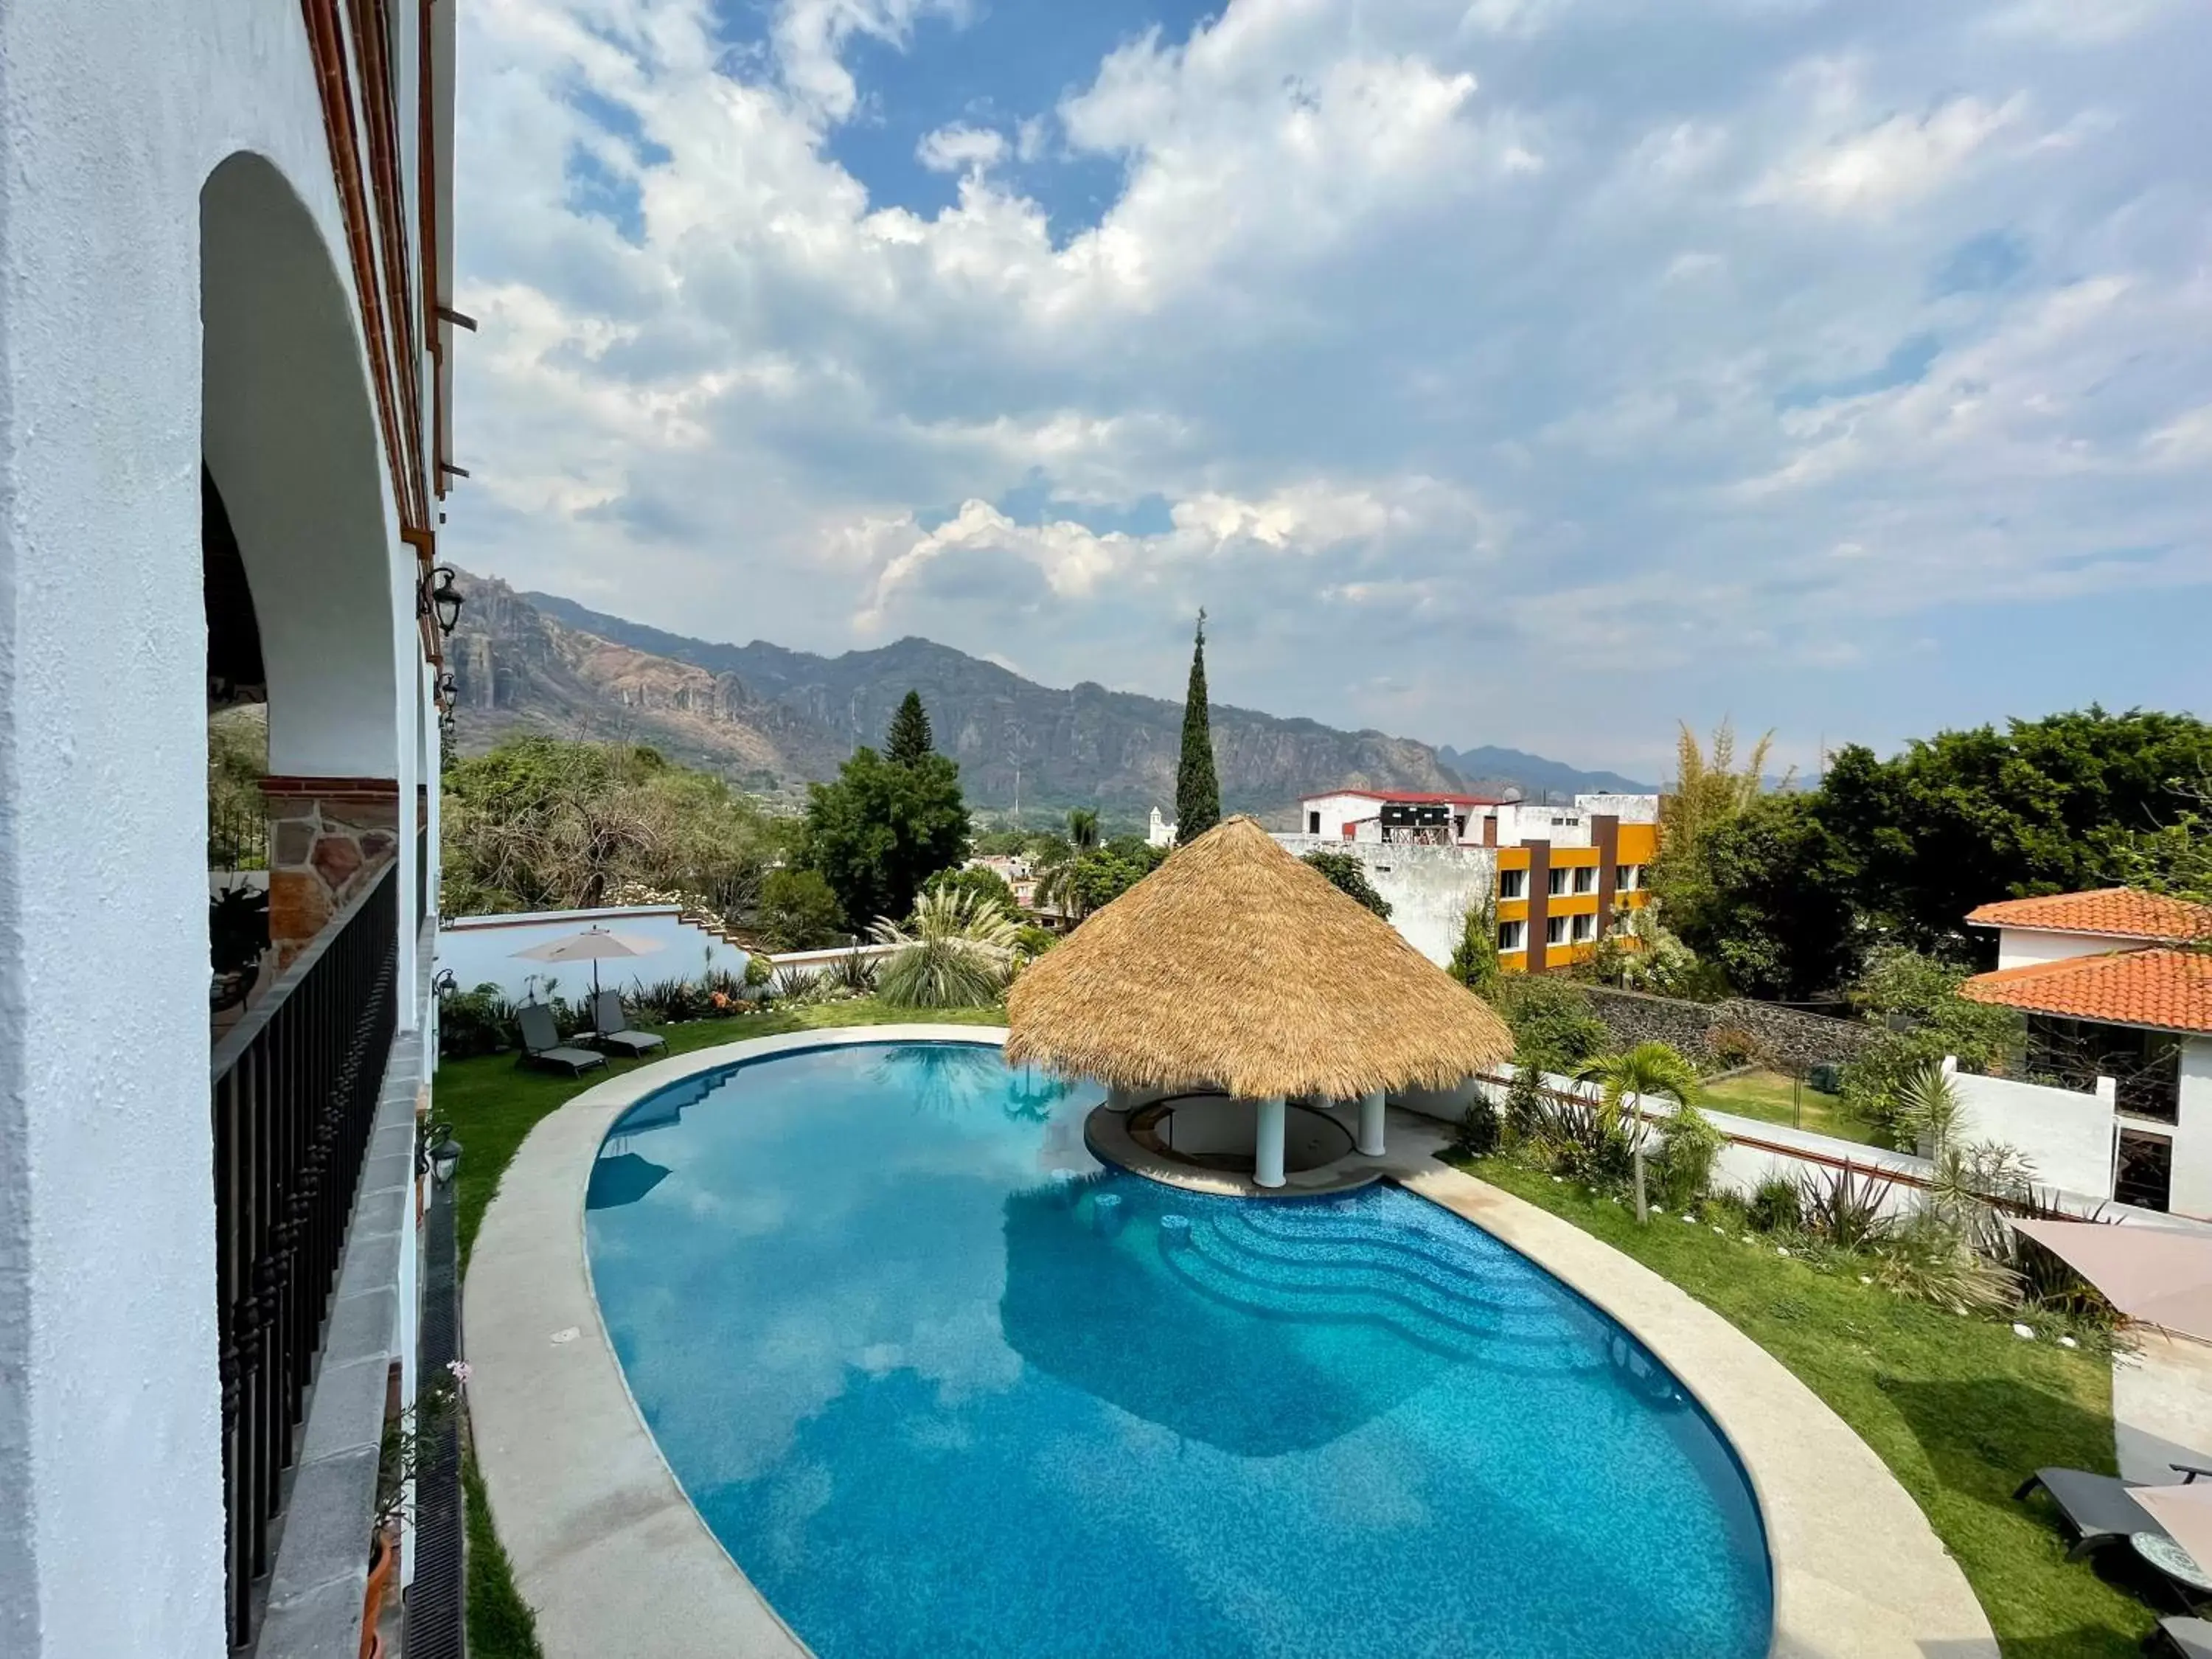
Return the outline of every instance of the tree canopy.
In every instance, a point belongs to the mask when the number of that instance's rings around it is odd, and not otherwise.
[[[1200,611],[1187,692],[1176,787],[1176,838],[1181,844],[1192,842],[1219,823],[1221,814],[1219,787],[1211,742],[1207,687],[1204,660],[1204,611]]]
[[[2204,779],[2212,778],[2212,726],[2189,716],[2135,710],[2118,714],[2091,709],[1936,734],[1886,760],[1857,744],[1838,750],[1817,787],[1764,795],[1740,789],[1716,811],[1700,811],[1690,839],[1667,844],[1654,877],[1671,923],[1691,946],[1746,994],[1796,1000],[1832,994],[1856,977],[1870,951],[1891,944],[1963,963],[1987,959],[1990,941],[1966,929],[1965,915],[1983,903],[2010,898],[2132,883],[2188,895],[2212,888],[2212,854],[2207,852]]]
[[[895,714],[887,732],[884,758],[895,765],[916,766],[933,753],[933,736],[927,714],[917,691],[909,689]]]
[[[800,863],[819,872],[836,897],[848,921],[857,927],[908,915],[922,883],[934,872],[957,865],[966,854],[970,821],[953,761],[930,751],[908,764],[895,763],[864,745],[844,763],[836,782],[810,785]]]
[[[672,764],[651,748],[622,744],[574,743],[533,736],[456,763],[444,775],[442,812],[444,908],[450,914],[580,908],[604,903],[618,887],[629,883],[692,895],[726,916],[748,913],[757,902],[763,878],[788,841],[790,830],[718,778]]]

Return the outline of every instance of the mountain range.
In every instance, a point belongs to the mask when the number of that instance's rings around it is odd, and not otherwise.
[[[1065,690],[1043,686],[994,664],[919,637],[830,658],[757,641],[744,646],[687,638],[602,613],[554,595],[519,592],[494,578],[463,576],[467,600],[448,653],[459,696],[456,740],[465,755],[529,732],[579,739],[640,741],[759,793],[796,797],[806,781],[829,779],[855,745],[878,743],[897,703],[911,688],[929,711],[939,748],[958,761],[970,803],[992,812],[1051,817],[1073,805],[1095,806],[1114,824],[1141,821],[1154,805],[1171,816],[1182,705],[1083,683]],[[1529,793],[1636,788],[1629,781],[1506,749],[1442,750],[1372,730],[1350,732],[1215,702],[1209,710],[1224,806],[1286,821],[1300,795],[1337,786],[1443,791],[1479,784],[1516,785]]]

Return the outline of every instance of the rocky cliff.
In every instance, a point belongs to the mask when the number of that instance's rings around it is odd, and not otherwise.
[[[518,592],[491,578],[464,577],[468,599],[451,651],[461,702],[458,730],[464,752],[474,753],[520,732],[643,742],[756,789],[791,788],[830,776],[855,744],[879,743],[895,708],[910,688],[921,694],[940,749],[957,760],[971,804],[1002,812],[1019,799],[1025,817],[1091,805],[1121,824],[1140,820],[1153,805],[1172,811],[1182,704],[1082,684],[1065,690],[1043,686],[991,663],[918,637],[830,659],[760,641],[743,646],[689,639],[595,611],[555,596]],[[1372,731],[1349,732],[1217,703],[1210,711],[1224,805],[1286,825],[1301,794],[1340,786],[1439,790],[1461,787],[1461,778],[1427,745]]]

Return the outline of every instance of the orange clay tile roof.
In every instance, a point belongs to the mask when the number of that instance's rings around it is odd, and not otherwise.
[[[2212,907],[2127,888],[2110,889],[1985,903],[1967,915],[1967,922],[1984,926],[2103,935],[2143,940],[2174,941],[2212,938]]]
[[[1961,994],[1977,1001],[2071,1018],[2181,1031],[2212,1033],[2212,952],[2153,948],[2063,959],[1982,975],[1965,981]]]

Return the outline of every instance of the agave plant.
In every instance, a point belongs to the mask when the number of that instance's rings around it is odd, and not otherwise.
[[[871,931],[876,942],[896,947],[877,972],[878,994],[885,1003],[902,1007],[942,1008],[987,1006],[999,997],[1012,971],[1019,938],[1019,924],[993,901],[949,887],[920,896],[911,916],[904,926],[883,918]]]

